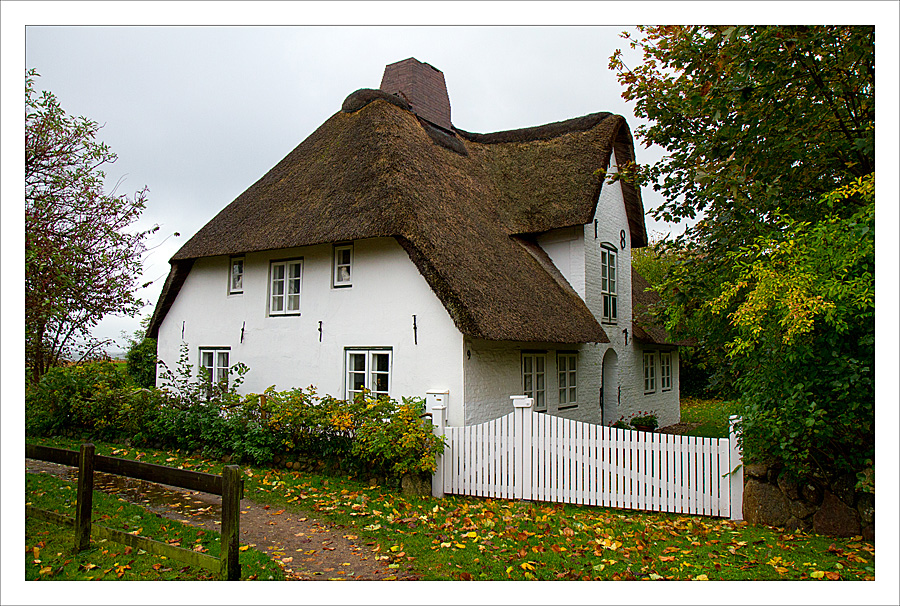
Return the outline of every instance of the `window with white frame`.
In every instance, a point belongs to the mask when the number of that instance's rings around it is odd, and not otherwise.
[[[660,385],[661,391],[668,391],[672,389],[672,354],[669,352],[660,352]]]
[[[522,353],[522,360],[523,384],[523,392],[526,397],[533,398],[534,402],[534,410],[539,411],[545,411],[547,406],[546,399],[545,377],[546,357],[545,353]]]
[[[655,352],[644,352],[643,357],[644,390],[645,394],[656,392],[656,370],[655,366],[656,362],[655,357]]]
[[[577,407],[577,353],[562,352],[557,354],[559,401],[559,410]]]
[[[334,287],[347,287],[352,285],[351,273],[353,257],[353,245],[339,245],[334,247],[333,284]]]
[[[602,320],[606,322],[613,323],[617,322],[617,275],[616,271],[617,261],[617,253],[615,249],[607,245],[603,245],[600,250],[601,256],[601,286],[602,308]]]
[[[346,399],[350,400],[367,389],[374,397],[390,396],[391,374],[391,363],[392,351],[388,349],[346,349]]]
[[[206,380],[210,383],[222,384],[227,386],[228,378],[230,349],[226,347],[202,347],[199,349],[200,355],[200,367],[206,370]]]
[[[302,259],[272,262],[270,266],[270,300],[269,311],[270,315],[288,315],[300,313],[300,299],[302,276]]]
[[[232,257],[230,261],[229,284],[228,294],[243,294],[244,257]]]

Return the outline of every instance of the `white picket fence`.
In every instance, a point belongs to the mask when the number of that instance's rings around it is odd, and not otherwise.
[[[444,406],[437,406],[432,412],[435,432],[444,435],[446,445],[433,480],[433,495],[452,494],[569,503],[654,511],[674,512],[741,519],[743,476],[735,430],[736,417],[731,418],[730,438],[718,439],[653,433],[612,428],[533,412],[531,398],[513,396],[514,411],[508,415],[479,425],[460,427],[445,427]]]

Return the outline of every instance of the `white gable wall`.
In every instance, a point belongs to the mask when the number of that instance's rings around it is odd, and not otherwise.
[[[182,339],[189,345],[191,363],[197,371],[200,347],[230,347],[230,363],[242,362],[250,366],[241,393],[260,393],[273,384],[278,391],[315,385],[319,393],[343,398],[346,378],[345,347],[390,347],[392,351],[391,397],[424,396],[428,390],[449,391],[450,422],[462,424],[462,337],[444,308],[402,248],[391,237],[354,242],[352,288],[333,288],[331,281],[333,246],[324,245],[248,254],[244,262],[243,295],[227,295],[230,258],[223,256],[197,260],[159,330],[158,354],[174,371]],[[269,269],[270,261],[303,258],[300,316],[268,316]],[[417,328],[414,336],[413,314]]]

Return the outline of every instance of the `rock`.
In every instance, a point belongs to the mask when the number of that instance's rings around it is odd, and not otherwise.
[[[296,471],[301,469],[301,464],[299,461],[295,461],[292,465],[292,469]]]
[[[856,477],[852,474],[845,474],[834,480],[831,486],[832,493],[836,496],[845,504],[851,507],[855,505],[855,496]]]
[[[756,478],[764,480],[766,477],[768,470],[768,464],[757,463],[755,464],[744,465],[744,472],[746,477]]]
[[[800,499],[799,483],[786,471],[782,471],[782,473],[778,476],[777,483],[784,495],[791,501],[795,501]]]
[[[850,537],[862,534],[858,511],[848,506],[832,492],[828,491],[824,495],[822,503],[819,509],[813,517],[813,529],[816,533],[830,536],[843,537]]]
[[[799,518],[801,519],[808,518],[818,510],[817,506],[806,503],[801,500],[789,500],[788,502],[791,513],[795,518]]]
[[[408,473],[403,475],[401,479],[401,493],[406,496],[427,496],[431,494],[431,490],[430,475],[425,475]]]
[[[822,488],[816,484],[811,482],[804,482],[800,489],[801,497],[805,502],[811,505],[819,505],[822,501],[824,492]]]
[[[791,513],[788,502],[784,495],[776,486],[751,479],[745,482],[743,501],[743,516],[747,523],[777,526],[784,526],[791,517]]]
[[[857,494],[857,509],[860,519],[860,523],[864,526],[874,526],[875,520],[875,497],[873,493],[861,492]]]
[[[285,468],[287,469],[291,469],[293,465],[292,462],[288,461],[287,460],[284,464]]]
[[[870,526],[862,526],[861,531],[861,535],[865,541],[875,543],[875,529],[874,524]]]

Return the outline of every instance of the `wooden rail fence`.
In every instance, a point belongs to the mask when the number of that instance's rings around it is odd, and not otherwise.
[[[26,444],[26,458],[51,462],[78,468],[77,495],[75,517],[68,516],[26,505],[26,516],[75,528],[75,551],[81,551],[89,547],[91,535],[167,557],[218,573],[222,580],[240,580],[239,547],[239,519],[240,501],[243,495],[243,479],[238,466],[226,466],[221,475],[178,469],[170,467],[95,454],[94,444],[83,444],[78,451]],[[214,557],[100,525],[91,523],[94,471],[104,472],[218,495],[222,497],[221,544],[220,559]]]

